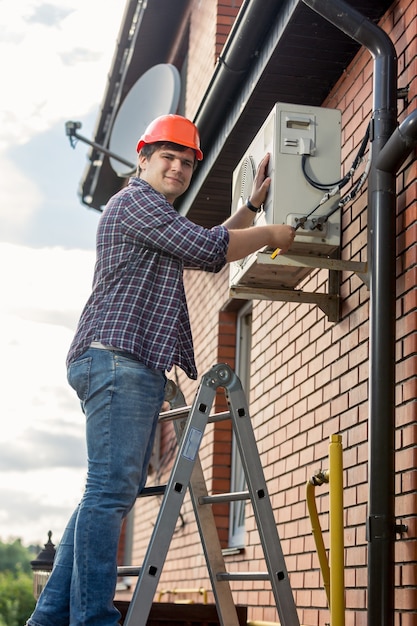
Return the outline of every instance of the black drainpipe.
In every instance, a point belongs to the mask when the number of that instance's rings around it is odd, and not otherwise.
[[[302,0],[311,8],[359,43],[367,48],[374,59],[373,98],[372,163],[368,184],[368,259],[370,287],[369,422],[369,478],[367,537],[368,543],[368,626],[394,626],[394,552],[395,530],[394,498],[395,490],[394,476],[395,466],[395,321],[396,287],[395,267],[396,255],[396,182],[394,173],[377,169],[376,163],[381,150],[397,127],[397,61],[394,46],[385,32],[347,4],[341,0]]]
[[[388,172],[397,173],[406,158],[410,154],[417,144],[417,108],[403,121],[391,136],[378,156],[376,167],[380,170]]]

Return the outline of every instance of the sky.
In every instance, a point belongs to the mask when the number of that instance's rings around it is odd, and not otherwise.
[[[73,150],[65,133],[65,122],[70,120],[82,122],[81,134],[91,139],[112,61],[126,0],[114,0],[104,3],[100,0],[0,0],[0,72],[2,87],[0,105],[0,260],[1,284],[0,309],[1,393],[0,464],[0,541],[20,539],[24,545],[46,543],[50,529],[53,543],[59,543],[67,521],[82,494],[86,474],[84,423],[78,400],[66,380],[65,359],[79,316],[90,291],[95,258],[94,245],[99,213],[82,205],[78,196],[78,187],[87,163],[88,145],[79,141]]]

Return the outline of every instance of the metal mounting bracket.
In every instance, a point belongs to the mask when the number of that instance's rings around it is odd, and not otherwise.
[[[327,257],[307,256],[295,254],[287,254],[279,255],[272,259],[270,253],[259,252],[257,258],[258,264],[316,268],[329,270],[328,293],[310,292],[288,288],[282,289],[275,289],[270,287],[251,285],[243,285],[231,287],[229,293],[232,298],[243,299],[254,299],[306,303],[315,304],[326,314],[330,322],[338,322],[340,318],[340,299],[339,292],[341,271],[349,271],[355,273],[365,284],[369,289],[369,279],[367,263],[341,260]]]
[[[75,145],[74,139],[81,141],[92,147],[96,150],[112,158],[113,158],[134,170],[135,169],[135,165],[101,145],[89,139],[84,136],[79,134],[78,131],[81,127],[81,122],[68,121],[65,125],[66,134],[69,138],[71,146],[74,147]]]

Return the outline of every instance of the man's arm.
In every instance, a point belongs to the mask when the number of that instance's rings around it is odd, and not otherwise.
[[[241,259],[265,246],[275,249],[280,248],[283,253],[287,252],[294,240],[295,234],[295,229],[287,225],[266,225],[234,230],[229,230],[229,244],[226,258],[228,262],[235,261]]]

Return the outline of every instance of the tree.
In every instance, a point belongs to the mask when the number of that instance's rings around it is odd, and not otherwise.
[[[35,604],[35,599],[33,595],[33,583],[32,578],[29,574],[23,573],[13,574],[9,572],[0,572],[0,626],[3,621],[6,626],[21,626],[26,623],[34,608]]]
[[[28,549],[23,546],[20,539],[16,539],[11,543],[4,543],[0,540],[0,572],[9,572],[17,574],[19,572],[31,573],[30,561],[34,558],[31,554]]]
[[[34,554],[27,548],[22,545],[20,539],[16,539],[11,543],[7,544],[0,541],[0,626],[21,626],[26,623],[34,608],[35,604],[35,599],[33,595],[33,579],[31,570],[30,561],[34,558]]]

